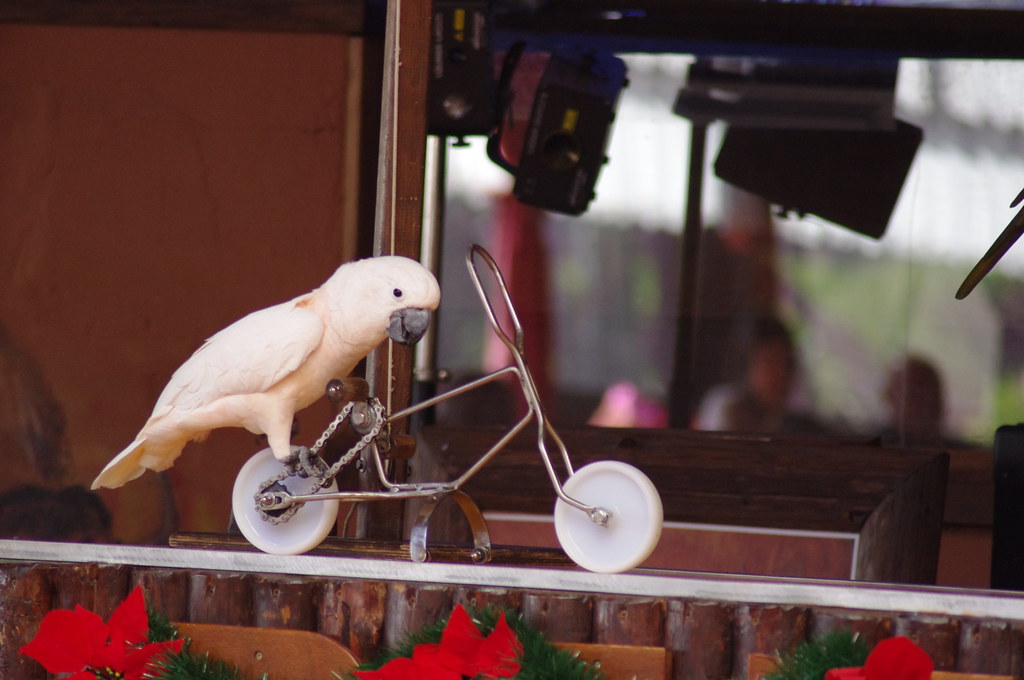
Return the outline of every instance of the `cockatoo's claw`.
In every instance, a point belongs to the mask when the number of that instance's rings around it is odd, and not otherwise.
[[[320,457],[312,453],[310,449],[306,447],[296,447],[290,456],[283,461],[290,474],[303,478],[317,477],[322,473],[325,468],[325,463]]]

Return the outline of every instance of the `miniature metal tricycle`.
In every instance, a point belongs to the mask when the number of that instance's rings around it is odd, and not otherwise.
[[[565,445],[545,416],[536,385],[525,362],[523,332],[502,276],[490,253],[474,244],[466,256],[467,267],[492,328],[511,354],[514,364],[391,415],[376,398],[363,395],[347,402],[312,448],[293,446],[293,456],[282,464],[268,448],[254,455],[242,468],[235,481],[232,500],[235,519],[244,536],[256,547],[271,554],[296,554],[315,548],[335,527],[340,502],[405,499],[426,499],[410,534],[410,551],[413,561],[426,560],[426,523],[438,501],[451,496],[468,517],[474,537],[473,561],[487,562],[491,546],[483,517],[461,487],[532,421],[536,427],[536,446],[555,490],[554,524],[559,543],[572,561],[594,572],[621,572],[637,566],[652,552],[660,537],[663,515],[660,496],[649,478],[636,468],[618,461],[597,461],[574,471]],[[389,479],[381,453],[391,447],[390,424],[509,374],[516,376],[527,405],[527,413],[456,480],[439,482],[395,483]],[[382,491],[339,491],[335,478],[339,472],[365,450],[377,472]],[[330,466],[319,454],[326,442],[346,420],[358,439]],[[482,261],[492,275],[514,331],[511,337],[503,328],[477,268]],[[562,484],[547,449],[549,441],[558,449],[567,478]],[[337,399],[342,384],[333,380],[327,394]]]

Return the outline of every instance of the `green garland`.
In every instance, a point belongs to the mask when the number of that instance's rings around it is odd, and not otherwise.
[[[477,609],[467,607],[467,612],[485,637],[493,630],[503,610],[508,624],[514,632],[522,645],[521,669],[514,680],[601,680],[603,673],[598,663],[590,663],[580,659],[578,653],[557,648],[548,641],[545,636],[530,626],[519,613],[492,607]],[[376,658],[359,666],[356,670],[376,670],[394,658],[411,656],[414,646],[424,643],[438,643],[447,624],[447,618],[410,633],[396,648],[383,650]],[[349,680],[358,680],[354,674],[348,674]]]
[[[764,680],[822,680],[829,669],[862,666],[869,653],[867,646],[859,636],[848,631],[835,631],[803,643],[796,648],[792,654],[782,656],[777,671],[764,675]]]
[[[147,605],[148,631],[149,643],[167,642],[179,639],[180,635],[176,627],[172,624],[168,618]]]
[[[522,668],[514,680],[601,680],[603,674],[598,663],[590,663],[580,659],[577,653],[556,648],[539,632],[527,624],[520,614],[505,610],[506,620],[523,646]],[[208,654],[199,654],[191,651],[187,642],[180,653],[166,655],[156,662],[148,676],[154,680],[268,680],[265,675],[260,678],[250,678],[241,674],[239,670],[220,660],[210,659]],[[417,644],[439,642],[448,617],[407,635],[401,644],[394,648],[382,650],[376,658],[359,666],[357,670],[376,670],[393,658],[410,655]],[[177,639],[181,636],[175,627],[165,616],[148,608],[150,642],[161,642]],[[493,631],[502,610],[492,607],[480,610],[466,609],[484,636]],[[357,680],[356,675],[349,673],[346,678]]]
[[[154,669],[146,676],[155,680],[268,680],[267,675],[263,675],[258,679],[254,679],[242,674],[240,670],[219,659],[210,659],[208,654],[201,655],[190,652],[186,646],[180,653],[166,655],[154,664]]]

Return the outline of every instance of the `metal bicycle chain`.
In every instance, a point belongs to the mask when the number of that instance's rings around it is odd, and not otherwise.
[[[304,503],[294,503],[279,514],[272,514],[259,509],[258,499],[272,486],[290,477],[297,476],[305,477],[314,476],[317,481],[317,490],[327,487],[341,470],[347,465],[383,431],[387,423],[384,408],[378,399],[372,397],[364,402],[348,402],[337,415],[308,451],[308,458],[318,463],[321,468],[327,464],[317,455],[340,425],[349,418],[357,405],[366,404],[373,423],[356,443],[352,445],[340,459],[327,469],[319,469],[312,475],[301,469],[297,456],[278,474],[259,485],[253,497],[260,515],[264,519],[275,525],[282,524],[292,517]],[[353,428],[358,432],[361,428],[353,424]]]

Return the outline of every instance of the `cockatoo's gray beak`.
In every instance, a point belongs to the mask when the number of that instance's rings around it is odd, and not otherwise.
[[[399,343],[407,345],[413,345],[423,336],[429,325],[430,314],[429,310],[418,308],[405,308],[391,313],[388,334],[391,339]]]

